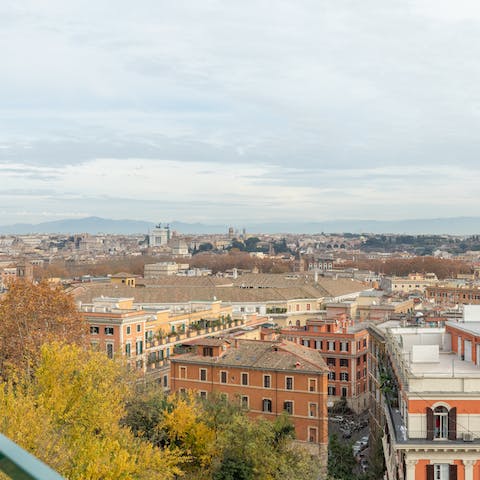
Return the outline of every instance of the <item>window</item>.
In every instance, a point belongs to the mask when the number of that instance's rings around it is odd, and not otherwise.
[[[340,380],[343,381],[348,381],[349,379],[349,374],[346,372],[341,372],[340,375]]]
[[[330,351],[334,351],[335,349],[335,342],[333,341],[327,341],[327,349]]]
[[[166,388],[168,387],[168,375],[164,375],[163,378],[163,387]]]
[[[364,354],[363,357],[363,361],[366,362],[367,362],[367,354]]]
[[[128,336],[131,332],[131,328],[132,327],[128,326],[126,328],[126,333]]]
[[[136,355],[139,355],[143,353],[143,341],[137,341],[136,344]]]
[[[434,420],[434,438],[439,439],[446,439],[448,436],[448,412],[447,408],[443,406],[435,407],[433,414]]]
[[[449,464],[434,464],[433,466],[434,476],[434,480],[449,480],[450,466]]]
[[[113,358],[113,344],[111,343],[107,343],[106,346],[106,350],[108,358]]]
[[[199,371],[199,377],[201,381],[207,381],[207,370],[203,368],[202,367]]]
[[[263,384],[264,388],[271,388],[271,376],[269,375],[264,375],[263,378]]]
[[[292,415],[293,413],[293,402],[291,401],[285,401],[284,404],[284,409],[288,414]]]
[[[213,357],[213,348],[211,347],[203,347],[203,356],[206,357]]]
[[[328,386],[328,395],[335,396],[336,394],[336,388],[333,386]]]
[[[318,442],[317,441],[317,429],[312,427],[309,427],[308,432],[308,436],[309,442],[314,443]]]
[[[125,344],[125,353],[127,357],[131,357],[131,343],[129,342]]]
[[[207,398],[207,392],[205,391],[199,391],[199,394],[200,398],[205,399]]]
[[[309,311],[311,310],[311,304],[306,304],[306,310]]]
[[[316,341],[315,342],[315,348],[318,350],[322,350],[323,348],[323,342],[318,340]]]
[[[227,371],[221,371],[220,374],[220,383],[226,384],[227,382]]]
[[[104,330],[105,334],[108,335],[114,335],[114,328],[112,327],[105,327]]]
[[[288,390],[293,390],[293,377],[286,377],[285,380],[285,388]]]
[[[345,342],[344,341],[340,342],[340,350],[344,352],[348,352],[349,350],[349,342]]]
[[[357,380],[360,380],[361,376],[361,372],[359,371],[358,370],[356,376]]]
[[[327,365],[330,366],[336,366],[336,359],[331,357],[328,357],[327,360]]]
[[[181,367],[180,368],[180,378],[183,379],[187,378],[187,367],[183,367],[185,366]]]
[[[97,326],[90,326],[90,334],[99,334],[99,327]]]
[[[336,380],[336,373],[334,371],[330,371],[328,374],[328,379],[331,380]]]
[[[360,365],[361,361],[361,358],[359,357],[357,357],[356,362],[357,366]]]
[[[367,347],[367,340],[365,337],[363,340],[363,347]]]
[[[302,342],[303,342],[303,346],[309,347],[309,340],[304,339]]]
[[[249,382],[248,373],[242,373],[241,376],[241,384],[246,386],[247,384],[248,386]]]
[[[348,367],[349,365],[349,360],[347,359],[340,359],[340,367]]]
[[[315,392],[316,390],[316,379],[309,379],[308,384],[309,382],[309,391],[311,392]]]
[[[249,397],[244,395],[242,396],[241,397],[241,407],[247,409],[248,409],[249,405]]]
[[[348,391],[347,387],[342,387],[341,392],[342,392],[341,395],[342,397],[346,397],[348,393]]]
[[[309,403],[309,417],[317,417],[317,410],[318,406],[317,403]]]
[[[136,326],[136,330],[137,332],[141,332],[141,324],[137,324]]]
[[[265,412],[272,412],[272,401],[269,399],[263,399],[262,406],[262,411]]]
[[[185,388],[180,388],[179,390],[180,394],[185,394],[186,392]]]

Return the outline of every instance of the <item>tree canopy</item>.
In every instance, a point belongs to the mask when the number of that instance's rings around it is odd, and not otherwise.
[[[36,284],[26,280],[17,279],[8,283],[8,290],[0,301],[0,323],[2,327],[0,331],[0,376],[6,377],[12,370],[23,371],[31,368],[36,362],[39,356],[41,347],[44,343],[54,341],[61,341],[65,343],[84,343],[87,330],[86,322],[76,308],[73,298],[64,292],[60,286],[54,286],[45,281]]]

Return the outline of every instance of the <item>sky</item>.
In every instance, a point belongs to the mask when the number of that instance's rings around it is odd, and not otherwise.
[[[314,221],[356,218],[386,220],[479,215],[480,194],[480,2],[463,0],[351,0],[137,0],[1,0],[0,9],[0,225],[96,215],[116,219],[226,223],[289,221]]]

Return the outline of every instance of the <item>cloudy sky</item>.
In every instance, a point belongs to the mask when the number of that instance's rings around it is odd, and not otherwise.
[[[0,224],[31,222],[93,215],[159,221],[199,221],[208,223],[290,220],[314,221],[344,218],[395,219],[479,215],[480,199],[480,3],[476,0],[351,0],[137,0],[1,0],[0,9]]]

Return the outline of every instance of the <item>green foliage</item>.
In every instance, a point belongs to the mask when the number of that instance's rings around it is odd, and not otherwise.
[[[206,401],[190,392],[184,395],[171,395],[165,400],[161,393],[154,395],[148,394],[143,400],[129,403],[125,421],[139,437],[154,440],[160,438],[162,444],[183,459],[181,466],[185,478],[199,480],[258,480],[273,480],[277,479],[300,480],[307,478],[318,478],[320,470],[319,460],[293,444],[294,428],[286,414],[280,416],[273,422],[263,419],[251,420],[237,403],[230,403],[222,394],[212,394]],[[141,414],[145,410],[151,413],[147,415]],[[164,411],[154,413],[157,408]]]
[[[337,480],[350,480],[355,477],[353,471],[356,465],[355,459],[353,455],[352,446],[350,442],[348,443],[341,442],[336,435],[332,435],[329,440],[328,463],[328,474],[333,478]]]

